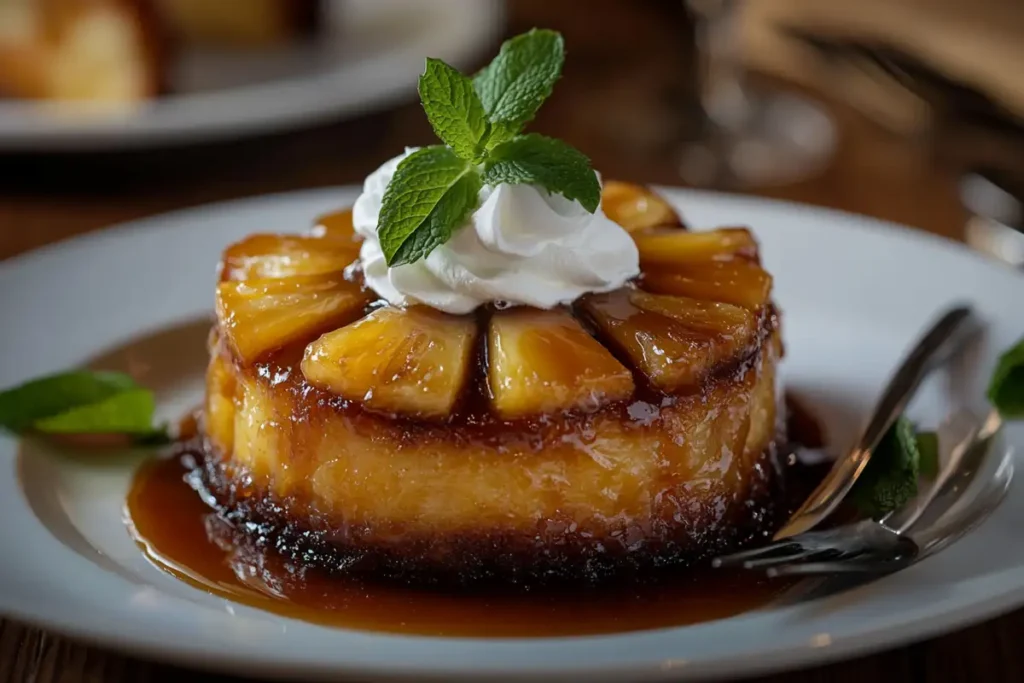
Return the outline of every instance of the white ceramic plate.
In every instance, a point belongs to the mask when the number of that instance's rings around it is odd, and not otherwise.
[[[126,112],[78,111],[76,116],[58,106],[0,99],[0,150],[103,150],[191,143],[275,131],[363,113],[405,97],[412,97],[417,76],[423,71],[423,55],[438,57],[458,66],[467,66],[480,51],[496,39],[501,27],[501,5],[491,0],[329,0],[324,32],[312,43],[248,54],[197,50],[185,51],[171,71],[172,94]]]
[[[112,457],[86,463],[42,448],[18,456],[18,442],[0,436],[0,612],[112,647],[193,666],[288,678],[357,675],[369,677],[510,678],[613,680],[672,679],[730,676],[811,664],[895,645],[965,625],[1024,603],[1024,549],[1018,528],[1024,516],[1024,491],[1018,482],[994,517],[949,550],[881,582],[815,603],[758,612],[696,626],[609,636],[531,640],[445,639],[383,635],[319,627],[232,604],[194,589],[153,568],[130,540],[120,517],[132,459]],[[952,243],[860,217],[790,204],[673,190],[668,193],[695,225],[748,223],[756,227],[784,314],[786,383],[811,400],[840,440],[854,428],[907,344],[938,309],[957,299],[973,302],[992,327],[974,387],[959,390],[963,399],[977,399],[997,353],[1024,332],[1024,277]],[[290,226],[302,232],[314,216],[354,199],[352,188],[257,198],[174,213],[73,240],[0,264],[0,386],[103,358],[104,365],[131,369],[158,391],[163,415],[172,420],[198,401],[205,354],[202,331],[210,317],[214,266],[224,245],[254,230]],[[1009,441],[1024,444],[1024,431],[1011,427]],[[924,400],[919,413],[940,402]]]

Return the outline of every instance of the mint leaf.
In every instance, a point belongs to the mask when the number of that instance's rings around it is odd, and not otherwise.
[[[482,186],[480,175],[474,170],[460,178],[439,201],[430,215],[425,225],[411,235],[396,252],[393,258],[395,264],[412,263],[428,256],[433,249],[447,242],[455,230],[463,224],[477,205],[479,192]]]
[[[129,375],[113,372],[72,371],[39,378],[0,393],[0,427],[18,434],[33,432],[52,434],[128,434],[136,444],[153,445],[169,441],[170,437],[166,426],[153,427],[154,398],[151,392],[139,386]]]
[[[482,142],[488,133],[488,121],[482,104],[470,79],[440,60],[428,58],[424,74],[420,77],[418,90],[424,110],[436,134],[462,158],[471,161],[478,159],[482,152]]]
[[[541,105],[551,94],[554,84],[560,77],[564,60],[564,42],[561,35],[555,31],[535,29],[506,41],[493,61],[475,76],[473,83],[492,126],[492,131],[486,145],[489,149],[507,141],[521,130],[524,124],[532,119]]]
[[[561,194],[569,199],[579,201],[587,211],[593,213],[600,205],[601,186],[587,156],[562,141],[534,134],[517,137],[493,149],[488,156],[483,176],[484,183],[493,186],[501,183],[538,185],[553,193]]]
[[[134,380],[126,374],[111,372],[74,371],[39,378],[0,393],[0,427],[15,433],[21,433],[32,427],[34,423],[42,419],[51,417],[77,407],[102,401],[122,392],[138,388]]]
[[[378,238],[388,266],[392,267],[413,262],[428,255],[434,248],[446,242],[477,205],[480,179],[475,166],[460,158],[448,147],[434,146],[417,150],[401,161],[384,194],[378,222]]]
[[[848,496],[862,514],[877,519],[903,506],[917,494],[920,469],[920,454],[914,426],[907,418],[900,416],[883,438]]]
[[[145,389],[132,389],[91,404],[76,407],[54,416],[41,419],[33,423],[32,428],[38,432],[60,434],[75,434],[100,433],[153,435],[152,420],[155,408],[153,393]]]
[[[1013,347],[1004,352],[997,364],[988,388],[988,396],[993,406],[997,408],[1001,415],[1008,418],[1019,418],[1024,417],[1024,338]]]

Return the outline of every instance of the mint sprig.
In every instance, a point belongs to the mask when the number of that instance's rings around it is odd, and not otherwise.
[[[1008,418],[1024,418],[1024,338],[1001,355],[990,382],[988,389],[988,397],[993,406],[997,408],[1002,416]]]
[[[441,60],[427,59],[426,70],[420,78],[418,90],[425,111],[433,129],[441,140],[463,159],[474,161],[482,155],[484,139],[487,137],[490,125],[482,104],[471,80]]]
[[[530,134],[516,137],[495,148],[487,158],[483,175],[483,182],[488,185],[526,183],[540,186],[553,193],[561,193],[569,199],[578,201],[587,211],[594,213],[600,204],[600,185],[587,157],[571,146],[559,140],[535,134]]]
[[[447,241],[455,227],[461,224],[476,205],[480,184],[480,177],[472,164],[458,156],[451,148],[444,146],[432,146],[417,150],[401,161],[383,197],[379,220],[379,241],[387,263],[392,267],[413,262],[426,256],[434,247]]]
[[[168,440],[166,428],[153,425],[155,404],[152,392],[140,386],[129,375],[113,372],[72,371],[39,378],[0,392],[0,428],[16,434],[124,434],[132,436],[138,442],[154,443]]]
[[[152,420],[155,408],[153,393],[145,389],[133,389],[115,395],[101,401],[73,408],[59,414],[36,421],[33,426],[35,430],[44,433],[65,434],[104,433],[131,434],[148,434],[153,431]]]
[[[600,185],[587,157],[564,142],[534,134],[519,135],[549,95],[562,70],[565,43],[558,32],[536,29],[506,41],[495,59],[471,79],[440,60],[428,59],[418,89],[423,107],[434,131],[446,145],[421,148],[401,161],[386,190],[378,222],[378,236],[387,264],[392,268],[425,258],[434,248],[448,241],[478,204],[478,194],[483,185],[530,184],[579,202],[592,214],[600,204]]]
[[[556,31],[535,29],[505,42],[494,60],[474,77],[473,83],[493,128],[489,141],[490,148],[508,140],[520,131],[535,115],[545,100],[551,95],[555,83],[561,75],[564,58],[564,42],[562,36]]]

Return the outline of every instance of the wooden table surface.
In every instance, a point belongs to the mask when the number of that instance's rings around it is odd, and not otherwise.
[[[279,136],[193,148],[110,155],[0,155],[0,258],[10,257],[45,244],[127,220],[200,203],[278,191],[356,182],[405,144],[429,143],[432,134],[418,105],[412,103],[339,124]],[[689,48],[678,3],[628,0],[589,0],[586,13],[578,12],[579,3],[554,3],[543,0],[513,0],[510,5],[510,33],[536,25],[562,29],[570,50],[565,76],[532,128],[565,139],[588,152],[605,176],[678,185],[675,167],[680,137],[687,129],[683,106],[693,89],[688,73]],[[795,185],[757,192],[766,195],[839,208],[892,220],[953,238],[960,237],[965,217],[956,193],[957,169],[945,166],[919,144],[891,136],[840,103],[828,102],[842,139],[833,162],[821,175]],[[1024,615],[1022,611],[938,639],[841,664],[760,679],[779,682],[842,681],[1024,681]],[[12,621],[0,621],[0,681],[55,683],[174,681],[197,673],[122,656],[106,649],[86,646]],[[225,682],[232,679],[203,675],[202,680]]]

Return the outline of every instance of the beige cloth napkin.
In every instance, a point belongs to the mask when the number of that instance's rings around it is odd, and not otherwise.
[[[750,0],[742,5],[739,28],[745,60],[751,67],[835,92],[888,126],[907,131],[919,126],[927,116],[922,103],[905,90],[869,77],[853,67],[840,67],[840,74],[812,51],[779,34],[778,25],[790,26],[825,37],[833,37],[894,46],[954,81],[980,91],[1024,119],[1024,0]]]

